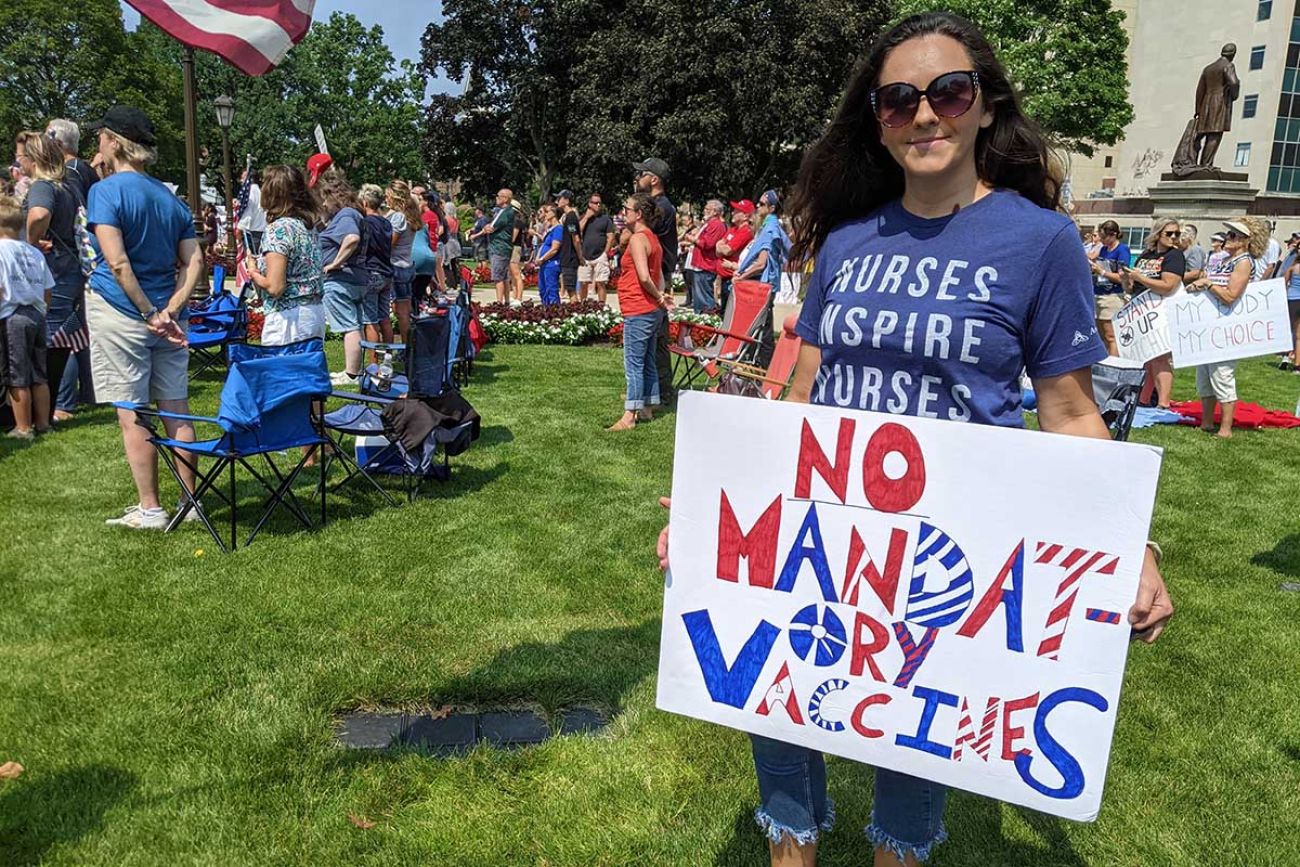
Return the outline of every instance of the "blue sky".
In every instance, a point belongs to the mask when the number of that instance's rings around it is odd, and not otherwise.
[[[421,37],[426,23],[441,19],[441,0],[317,0],[314,15],[318,19],[328,18],[335,11],[351,12],[367,26],[380,25],[383,29],[386,42],[396,58],[418,61]],[[140,18],[136,11],[122,1],[123,12],[128,29],[134,29]],[[448,81],[433,82],[433,90],[445,91],[456,87]]]

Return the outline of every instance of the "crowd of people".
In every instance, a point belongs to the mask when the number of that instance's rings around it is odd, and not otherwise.
[[[788,215],[779,192],[679,209],[667,194],[672,170],[658,157],[634,163],[631,189],[616,199],[564,189],[529,212],[507,187],[462,230],[457,207],[432,189],[397,178],[355,186],[325,153],[297,165],[249,167],[237,226],[246,271],[265,313],[261,341],[276,346],[337,332],[343,340],[343,368],[330,376],[336,386],[355,383],[364,364],[363,340],[402,341],[421,306],[458,287],[462,251],[487,264],[498,304],[522,303],[527,270],[536,269],[540,301],[551,305],[617,297],[622,320],[626,395],[613,431],[629,431],[674,400],[667,329],[678,272],[692,311],[725,309],[735,281],[754,280],[769,285],[769,310],[788,267],[812,269],[796,332],[803,341],[786,400],[1023,427],[1019,396],[1022,371],[1033,381],[1043,431],[1100,439],[1110,437],[1089,389],[1091,365],[1118,353],[1113,318],[1136,293],[1205,292],[1231,305],[1254,279],[1284,277],[1297,343],[1286,370],[1300,364],[1300,232],[1281,245],[1268,222],[1248,215],[1226,221],[1203,247],[1198,226],[1171,217],[1156,217],[1140,251],[1130,250],[1114,220],[1084,232],[1060,211],[1062,178],[1041,132],[1026,115],[991,45],[970,21],[936,12],[907,18],[886,31],[855,70],[833,122],[805,156]],[[154,124],[137,109],[116,106],[91,127],[97,136],[94,160],[79,159],[80,129],[63,118],[16,137],[11,195],[0,196],[0,310],[14,437],[31,441],[88,402],[156,403],[170,438],[190,443],[186,331],[191,299],[206,269],[190,208],[147,170],[156,158]],[[775,864],[812,864],[820,834],[835,822],[822,755],[813,749],[751,736],[760,803],[756,816]],[[879,768],[868,833],[879,865],[916,864],[944,839],[945,786]],[[130,410],[116,413],[138,501],[107,523],[141,530],[166,527],[170,519],[159,489],[156,454]],[[1203,365],[1195,371],[1204,429],[1229,438],[1237,399],[1234,362]],[[1173,613],[1152,543],[1129,620],[1137,636],[1153,641]],[[1168,408],[1173,384],[1171,357],[1147,361],[1149,398]],[[904,293],[885,287],[899,261],[918,278]],[[199,222],[209,245],[226,243],[213,208]],[[193,477],[182,464],[181,503],[193,489]],[[926,322],[923,342],[898,322]],[[667,531],[658,542],[661,562],[667,564]]]
[[[1164,298],[1181,289],[1190,293],[1208,292],[1224,305],[1232,305],[1243,295],[1248,282],[1275,277],[1285,277],[1294,343],[1294,352],[1280,363],[1281,368],[1295,371],[1296,352],[1300,352],[1300,269],[1296,265],[1300,232],[1292,234],[1284,257],[1282,245],[1273,237],[1274,226],[1260,217],[1244,216],[1223,223],[1222,230],[1212,233],[1208,250],[1199,243],[1200,230],[1195,224],[1164,216],[1156,217],[1141,249],[1136,256],[1121,239],[1121,228],[1113,219],[1081,233],[1093,277],[1096,326],[1111,356],[1120,356],[1113,324],[1115,316],[1134,295],[1148,290]],[[1235,361],[1199,366],[1196,370],[1197,393],[1202,405],[1201,429],[1224,438],[1231,438],[1237,401]],[[1147,385],[1141,399],[1163,409],[1170,408],[1173,386],[1172,354],[1166,353],[1147,362]],[[1220,424],[1214,425],[1216,406],[1220,413]]]

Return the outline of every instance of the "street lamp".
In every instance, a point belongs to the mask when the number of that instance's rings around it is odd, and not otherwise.
[[[234,107],[234,100],[226,94],[214,98],[213,103],[221,133],[223,153],[223,176],[226,204],[226,246],[232,255],[235,249],[234,234],[230,152],[228,140],[228,131],[233,121]]]

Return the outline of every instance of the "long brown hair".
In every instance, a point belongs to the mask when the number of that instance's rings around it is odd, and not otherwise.
[[[314,224],[319,207],[312,189],[308,187],[306,173],[295,165],[273,165],[265,168],[262,173],[261,192],[261,202],[268,219],[272,221],[284,217],[297,218],[310,228]]]
[[[978,176],[990,186],[1011,189],[1043,208],[1058,208],[1063,175],[1059,162],[1050,155],[1046,139],[1035,122],[1024,114],[1016,94],[990,43],[972,22],[953,13],[934,12],[907,17],[880,36],[853,72],[835,115],[822,138],[805,152],[792,198],[790,219],[793,227],[792,261],[804,261],[814,255],[837,224],[861,217],[902,196],[905,183],[903,170],[882,143],[880,125],[872,110],[871,97],[885,59],[894,48],[911,39],[935,34],[951,37],[965,48],[977,73],[984,108],[993,114],[993,124],[978,132],[974,151]]]
[[[358,202],[356,194],[343,171],[337,168],[331,167],[321,174],[315,187],[320,203],[320,215],[323,220],[328,221],[344,208],[357,208]]]
[[[420,210],[412,195],[410,187],[406,181],[395,179],[390,183],[385,191],[388,205],[391,209],[402,213],[406,220],[410,231],[414,232],[419,230],[422,224]]]
[[[24,153],[33,163],[32,179],[59,181],[63,179],[65,172],[65,159],[61,147],[52,139],[39,132],[31,131],[23,131],[16,136],[15,143],[23,146]]]

